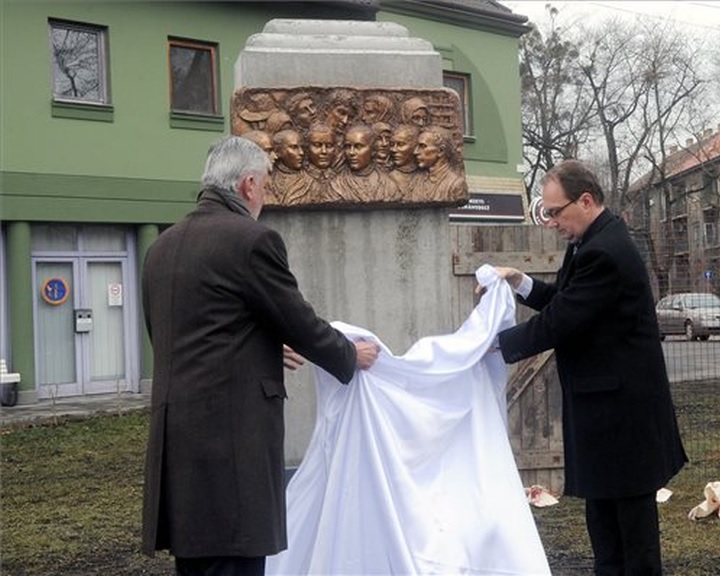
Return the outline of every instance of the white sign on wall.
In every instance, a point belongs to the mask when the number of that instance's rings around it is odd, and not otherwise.
[[[123,288],[121,283],[109,283],[108,286],[108,306],[123,306]]]

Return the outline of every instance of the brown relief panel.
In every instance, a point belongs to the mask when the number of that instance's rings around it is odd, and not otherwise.
[[[234,92],[231,105],[232,133],[253,140],[269,153],[274,162],[272,177],[266,196],[266,208],[376,207],[441,205],[458,206],[467,203],[468,193],[463,164],[460,102],[455,92],[448,89],[406,90],[300,87],[284,89],[241,88]]]

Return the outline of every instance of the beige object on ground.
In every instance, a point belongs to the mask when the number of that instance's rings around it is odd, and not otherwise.
[[[550,493],[545,487],[538,485],[534,485],[525,488],[525,490],[529,503],[537,507],[544,507],[557,504],[560,501]]]
[[[720,516],[720,481],[713,481],[715,482],[710,482],[705,486],[704,493],[706,500],[693,508],[689,513],[688,516],[691,520],[708,516],[717,511],[719,518]]]
[[[656,494],[656,503],[663,503],[668,501],[672,494],[672,491],[666,488],[660,488]]]

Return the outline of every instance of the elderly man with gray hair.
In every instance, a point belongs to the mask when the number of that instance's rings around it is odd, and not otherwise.
[[[264,204],[264,190],[271,168],[269,157],[254,142],[232,135],[217,142],[209,150],[196,210],[160,235],[147,253],[143,275],[143,300],[146,326],[153,345],[154,359],[150,429],[146,461],[143,518],[143,550],[147,555],[166,548],[175,557],[176,575],[264,575],[266,557],[287,547],[284,478],[284,366],[293,369],[306,358],[347,384],[357,369],[369,369],[379,353],[376,342],[352,342],[317,315],[298,289],[297,282],[288,265],[285,245],[279,234],[256,221]]]

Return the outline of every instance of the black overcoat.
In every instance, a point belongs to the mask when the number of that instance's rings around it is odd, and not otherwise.
[[[143,305],[154,353],[150,433],[146,461],[143,518],[143,549],[148,555],[163,548],[180,557],[221,556],[261,556],[274,554],[286,548],[284,465],[284,388],[282,348],[283,342],[345,383],[351,379],[356,366],[355,347],[345,336],[317,316],[301,294],[288,265],[285,246],[279,234],[250,218],[249,214],[214,191],[204,191],[195,211],[160,235],[148,251],[143,270]]]
[[[646,268],[624,222],[605,209],[589,228],[573,256],[574,246],[569,247],[555,283],[547,283],[534,279],[532,291],[523,302],[539,312],[527,321],[500,333],[499,342],[504,359],[510,364],[554,347],[562,391],[565,470],[565,494],[588,498],[621,498],[651,493],[664,485],[682,466],[686,459],[678,431]]]

